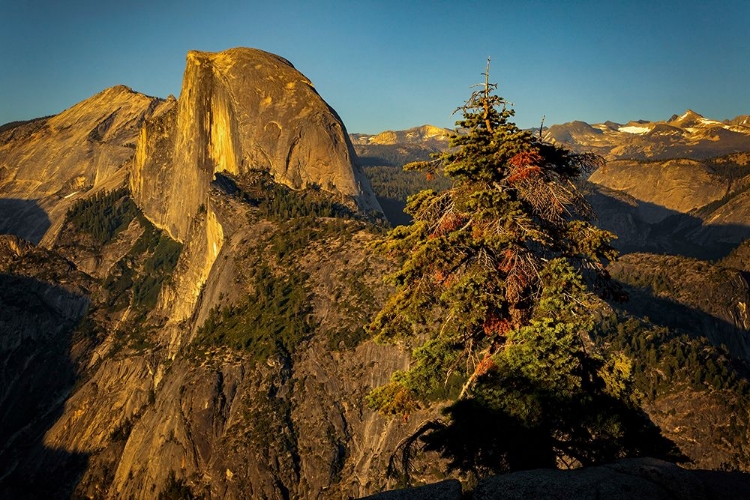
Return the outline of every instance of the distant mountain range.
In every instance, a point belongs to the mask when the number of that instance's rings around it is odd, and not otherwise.
[[[750,115],[741,115],[731,120],[716,121],[689,110],[665,121],[653,122],[639,120],[621,124],[610,121],[594,125],[579,121],[551,126],[543,131],[544,139],[577,152],[595,152],[607,160],[606,166],[592,173],[589,179],[589,198],[599,218],[599,225],[619,235],[616,244],[622,252],[643,251],[681,254],[704,258],[721,258],[750,235],[750,165]],[[376,135],[354,134],[350,136],[361,163],[382,192],[397,193],[396,187],[407,182],[414,185],[416,177],[407,179],[398,171],[381,168],[385,166],[401,166],[411,161],[430,159],[430,154],[448,148],[450,130],[426,125],[402,131],[387,131]],[[398,223],[405,222],[400,214],[405,198],[401,200],[389,199],[381,200],[387,216]]]
[[[375,135],[353,133],[349,135],[354,145],[382,145],[425,144],[439,147],[446,146],[453,131],[427,124],[401,131],[385,131]]]
[[[731,120],[719,121],[706,118],[690,109],[681,115],[673,115],[669,120],[654,122],[639,120],[621,124],[609,121],[593,125],[580,121],[575,121],[549,127],[544,134],[545,139],[551,142],[561,143],[576,151],[593,151],[609,159],[658,159],[681,158],[704,159],[739,152],[750,151],[750,115],[741,115]]]
[[[622,124],[611,121],[593,124],[577,121],[554,125],[542,130],[545,141],[557,143],[577,152],[595,152],[609,160],[620,159],[659,160],[679,158],[704,159],[740,152],[750,151],[750,115],[740,115],[730,120],[719,121],[707,118],[689,109],[681,115],[676,114],[664,121],[635,120]],[[350,138],[364,164],[398,164],[405,159],[411,161],[416,157],[426,157],[431,152],[447,148],[452,130],[428,125],[423,125],[400,131],[385,131],[378,134],[351,133]]]
[[[431,153],[443,150],[448,147],[451,130],[428,125],[424,125],[401,131],[385,131],[375,135],[353,133],[349,135],[362,166],[401,166],[408,162],[429,159]]]
[[[664,121],[637,120],[622,124],[611,121],[594,124],[578,121],[554,125],[542,130],[544,139],[564,146],[578,152],[588,151],[597,153],[608,159],[651,159],[655,160],[679,158],[704,159],[740,152],[750,151],[750,115],[740,115],[730,120],[719,121],[707,118],[689,109],[681,115],[676,114]],[[376,134],[351,133],[350,138],[359,155],[365,159],[364,164],[372,163],[371,152],[396,151],[400,148],[408,152],[438,150],[447,148],[450,135],[455,131],[430,125],[423,125],[400,131],[386,131]],[[388,160],[402,160],[394,157]]]

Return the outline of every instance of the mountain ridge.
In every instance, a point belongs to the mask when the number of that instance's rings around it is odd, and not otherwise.
[[[366,134],[356,133],[350,134],[353,143],[359,145],[391,145],[409,143],[417,143],[422,144],[426,143],[436,145],[447,144],[449,138],[454,132],[449,129],[438,127],[428,124],[397,131],[391,130],[384,131],[377,134]]]
[[[9,206],[0,213],[0,231],[15,233],[35,243],[51,244],[60,228],[67,209],[85,193],[114,188],[124,180],[126,166],[132,157],[140,128],[146,118],[159,115],[172,101],[150,97],[123,86],[115,86],[104,90],[56,115],[19,124],[0,133],[0,190],[4,198]],[[16,212],[13,216],[7,216],[12,210]]]
[[[624,125],[613,122],[590,124],[579,121],[550,126],[544,133],[545,140],[560,143],[576,151],[593,151],[610,160],[619,159],[659,160],[682,157],[696,159],[702,159],[750,150],[750,120],[746,120],[744,115],[739,115],[732,120],[719,121],[706,118],[689,109],[681,115],[674,115],[667,120],[654,122],[642,120],[631,121]]]

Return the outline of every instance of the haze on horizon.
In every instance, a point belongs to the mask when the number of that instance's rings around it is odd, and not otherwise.
[[[115,3],[86,0],[71,5],[66,2],[1,0],[0,33],[0,124],[58,113],[106,88],[120,84],[153,96],[179,95],[187,50],[219,51],[238,46],[254,47],[281,55],[311,79],[321,96],[338,112],[350,132],[373,133],[430,124],[451,128],[456,118],[451,113],[468,98],[471,85],[481,82],[487,56],[492,58],[491,80],[499,83],[499,93],[513,104],[520,127],[536,127],[546,115],[545,123],[662,120],[690,108],[707,117],[721,120],[749,113],[750,2],[745,0],[644,2],[548,1],[488,1],[268,2],[225,0],[209,3],[195,0]]]

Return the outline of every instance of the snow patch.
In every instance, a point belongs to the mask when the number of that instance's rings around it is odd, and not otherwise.
[[[73,196],[78,193],[79,193],[79,191],[75,191],[63,197],[63,199],[67,199]]]
[[[645,126],[625,126],[619,128],[618,131],[632,134],[641,135],[649,132],[652,128]]]
[[[676,130],[661,130],[657,132],[655,132],[656,135],[663,136],[679,136],[680,132]]]
[[[705,118],[701,118],[700,121],[701,124],[706,125],[722,125],[722,123],[718,121],[714,120],[707,119]]]

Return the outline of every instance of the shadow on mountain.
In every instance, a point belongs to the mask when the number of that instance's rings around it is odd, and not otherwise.
[[[612,194],[596,189],[586,197],[592,205],[597,216],[597,225],[619,236],[612,244],[623,254],[641,252],[676,255],[706,260],[717,260],[726,256],[746,239],[750,237],[750,225],[732,224],[704,224],[703,220],[696,216],[675,211],[654,203],[633,200],[625,201]],[[392,226],[411,224],[412,218],[403,212],[406,205],[405,200],[386,196],[376,196],[388,220]],[[373,164],[384,161],[380,158],[372,158]]]
[[[625,201],[617,197],[615,193],[610,194],[602,189],[596,189],[587,196],[597,215],[597,225],[616,234],[618,238],[613,245],[622,253],[646,252],[653,253],[678,255],[706,260],[715,260],[725,257],[744,240],[750,237],[750,225],[732,224],[704,224],[703,220],[696,216],[675,211],[654,203],[631,200]]]
[[[405,164],[416,161],[427,161],[431,159],[431,154],[440,151],[440,148],[422,144],[402,144],[382,144],[354,145],[358,159],[358,163],[362,166],[389,166],[401,168]]]
[[[6,198],[0,198],[0,234],[12,234],[32,242],[37,245],[51,225],[50,219],[45,211],[41,208],[36,200],[30,200]]]
[[[403,211],[406,205],[406,201],[394,198],[376,196],[377,199],[389,223],[394,227],[400,225],[408,225],[412,223],[412,219],[410,215],[407,214]]]
[[[695,308],[664,298],[655,296],[650,290],[624,285],[631,299],[626,302],[612,305],[636,317],[647,318],[652,324],[668,328],[672,330],[679,330],[697,338],[705,338],[713,345],[717,347],[725,346],[732,356],[750,362],[750,332],[735,325],[730,322]]]
[[[380,156],[358,156],[358,160],[360,165],[364,167],[367,166],[383,166],[398,167],[400,166],[391,159]]]
[[[470,398],[458,400],[442,412],[448,419],[428,422],[403,444],[391,461],[388,472],[407,484],[409,480],[411,449],[419,438],[427,451],[436,451],[449,462],[449,469],[470,473],[478,478],[517,471],[545,468],[555,468],[561,464],[590,466],[623,457],[647,456],[673,461],[686,461],[685,457],[674,443],[662,435],[660,430],[643,411],[603,392],[595,377],[583,376],[583,388],[572,393],[555,392],[522,377],[499,378]]]
[[[76,328],[88,305],[88,299],[59,287],[28,277],[0,273],[0,498],[68,498],[88,464],[88,455],[48,447],[44,442],[46,433],[63,413],[65,403],[76,381],[76,370],[70,354]]]

